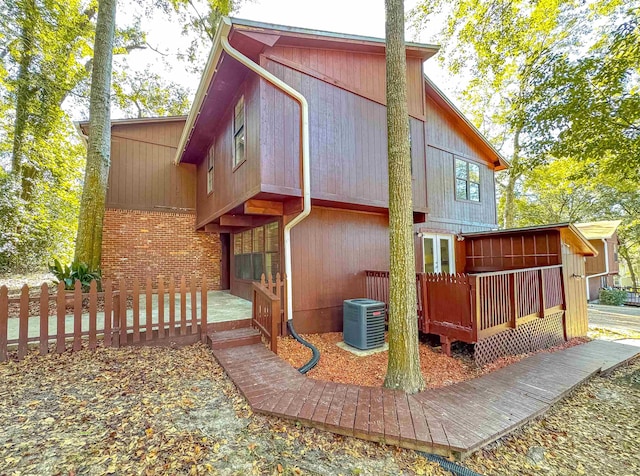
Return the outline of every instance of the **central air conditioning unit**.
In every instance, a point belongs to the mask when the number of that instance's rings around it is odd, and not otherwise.
[[[368,299],[361,298],[357,299],[345,300],[343,304],[343,338],[345,343],[353,347],[363,350],[373,349],[383,346],[385,342],[385,303]]]

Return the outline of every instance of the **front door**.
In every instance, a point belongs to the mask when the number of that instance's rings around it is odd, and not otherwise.
[[[423,237],[423,271],[426,273],[444,273],[451,274],[455,273],[455,267],[453,239],[453,235],[425,234]]]

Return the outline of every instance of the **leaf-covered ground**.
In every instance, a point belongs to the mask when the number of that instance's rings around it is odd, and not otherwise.
[[[0,364],[0,475],[92,475],[269,474],[369,474],[373,475],[418,474],[448,474],[415,453],[306,428],[274,418],[254,414],[204,346],[196,345],[178,349],[153,347],[116,349],[100,349],[94,353],[87,351],[42,357],[33,356],[23,361]]]
[[[370,475],[423,474],[446,475],[445,471],[412,452],[309,429],[275,418],[254,414],[204,346],[197,345],[176,349],[152,347],[146,348],[103,349],[43,357],[32,356],[24,361],[0,364],[0,475],[87,475],[273,474]],[[538,421],[465,460],[464,464],[485,475],[587,474],[614,475],[640,474],[640,361],[605,378],[595,378]]]

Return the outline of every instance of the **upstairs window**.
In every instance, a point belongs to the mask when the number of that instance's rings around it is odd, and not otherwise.
[[[456,199],[476,202],[480,202],[480,168],[477,164],[456,158],[455,161],[455,195]]]
[[[245,120],[244,101],[244,97],[241,96],[235,106],[234,111],[233,132],[234,136],[233,163],[233,167],[235,168],[245,161]]]
[[[213,145],[210,150],[208,155],[207,170],[207,194],[213,193],[214,175],[214,158]]]

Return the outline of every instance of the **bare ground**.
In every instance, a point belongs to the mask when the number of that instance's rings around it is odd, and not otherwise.
[[[21,362],[0,363],[0,474],[41,475],[153,474],[302,474],[343,475],[449,474],[414,452],[343,437],[269,417],[254,414],[204,346],[196,345],[178,349],[152,348],[103,349],[43,357],[32,356]],[[467,459],[464,464],[486,475],[582,474],[621,475],[640,474],[640,361],[605,378],[597,378],[576,391],[571,397],[556,406],[547,416]]]

